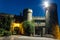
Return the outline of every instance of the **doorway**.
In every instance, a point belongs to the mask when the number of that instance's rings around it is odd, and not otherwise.
[[[35,27],[35,35],[37,36],[41,36],[42,34],[42,28],[40,27]]]
[[[19,34],[19,27],[15,27],[14,30],[14,34],[17,35]]]

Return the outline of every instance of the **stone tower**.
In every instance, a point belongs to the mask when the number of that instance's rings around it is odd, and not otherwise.
[[[24,20],[31,21],[32,19],[32,13],[33,13],[32,9],[27,9],[29,8],[23,10],[23,14]]]

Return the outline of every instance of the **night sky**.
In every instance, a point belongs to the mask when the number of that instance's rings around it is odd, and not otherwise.
[[[44,10],[41,4],[42,4],[44,0],[0,0],[0,14],[1,12],[5,13],[9,13],[7,14],[11,13],[9,14],[19,15],[19,13],[23,11],[23,9],[27,8],[31,8],[33,11],[33,16],[44,16],[45,14]],[[58,13],[59,25],[60,23],[60,0],[48,0],[52,3],[56,3],[58,7],[57,10],[58,8]]]

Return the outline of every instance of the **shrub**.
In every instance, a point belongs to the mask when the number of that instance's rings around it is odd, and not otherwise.
[[[10,36],[11,34],[11,32],[3,29],[1,27],[0,30],[0,36]]]
[[[34,26],[35,28],[34,23],[28,21],[24,21],[23,23],[23,27],[25,32],[25,35],[28,35],[29,37],[29,35],[34,33]]]
[[[5,30],[1,28],[0,29],[0,36],[3,36]]]
[[[9,31],[4,31],[4,35],[2,36],[10,36],[11,34],[11,32]]]

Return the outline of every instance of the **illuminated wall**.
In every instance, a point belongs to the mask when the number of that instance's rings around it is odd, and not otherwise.
[[[24,34],[24,31],[22,25],[24,24],[20,23],[13,23],[12,22],[10,31],[13,32],[15,27],[18,27],[19,28],[19,32],[21,32],[21,34]]]

